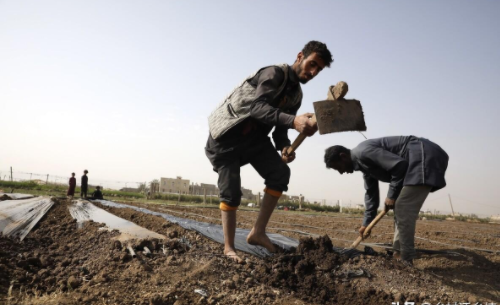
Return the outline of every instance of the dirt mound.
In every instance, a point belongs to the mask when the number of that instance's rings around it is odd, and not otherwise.
[[[258,278],[265,284],[284,289],[290,293],[299,296],[303,300],[309,302],[325,304],[358,304],[355,299],[362,300],[359,304],[380,304],[389,299],[390,295],[383,292],[378,292],[372,289],[357,292],[357,297],[353,299],[350,294],[345,294],[346,285],[338,285],[342,279],[342,275],[335,271],[340,270],[340,266],[346,263],[349,259],[334,252],[332,243],[329,237],[326,235],[316,239],[308,238],[301,239],[299,245],[294,254],[284,254],[270,259],[256,269]]]

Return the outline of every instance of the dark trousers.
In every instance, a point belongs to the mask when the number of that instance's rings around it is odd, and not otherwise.
[[[87,196],[87,188],[83,188],[82,186],[81,191],[81,198],[86,198]]]
[[[287,191],[291,172],[287,164],[282,161],[281,157],[273,145],[268,137],[263,137],[256,141],[247,142],[236,149],[229,149],[225,151],[214,152],[208,146],[206,149],[206,154],[213,166],[214,171],[218,172],[218,187],[220,191],[220,200],[231,206],[236,207],[240,205],[242,193],[241,188],[240,168],[245,165],[250,164],[259,174],[265,180],[264,182],[267,188],[280,192]]]

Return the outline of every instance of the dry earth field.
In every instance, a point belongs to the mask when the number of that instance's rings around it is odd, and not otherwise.
[[[101,230],[102,224],[89,222],[79,229],[69,212],[67,199],[58,201],[21,244],[0,236],[0,304],[260,304],[387,304],[411,302],[415,304],[475,304],[500,303],[500,225],[449,221],[418,221],[416,247],[420,249],[449,251],[453,254],[422,254],[413,267],[408,267],[393,259],[383,247],[373,247],[377,255],[363,255],[350,259],[333,252],[331,246],[348,247],[356,237],[361,218],[342,214],[329,213],[309,215],[297,212],[274,211],[268,230],[301,240],[299,247],[294,251],[263,259],[243,253],[246,264],[238,265],[222,256],[223,246],[195,232],[188,231],[159,217],[150,215],[127,208],[112,208],[96,205],[110,212],[155,232],[168,236],[166,241],[151,240],[135,243],[137,257],[132,258],[121,244],[112,238],[120,233]],[[218,224],[220,214],[219,209],[211,208],[131,203],[171,215]],[[393,223],[391,218],[387,217],[375,227],[369,243],[391,243]],[[238,211],[238,227],[250,229],[257,215],[256,211]],[[145,246],[152,250],[152,255],[146,256],[140,250]]]

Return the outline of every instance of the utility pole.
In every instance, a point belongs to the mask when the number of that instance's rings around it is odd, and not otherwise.
[[[449,193],[448,195],[450,204],[452,211],[452,216],[456,216],[455,215],[453,207],[451,197]]]
[[[203,204],[206,205],[206,188],[203,188]]]
[[[49,174],[47,174],[46,183],[47,186],[48,182]]]
[[[12,167],[10,167],[11,175],[11,183],[13,180],[13,176]]]

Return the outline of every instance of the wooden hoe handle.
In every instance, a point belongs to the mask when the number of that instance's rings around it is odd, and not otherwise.
[[[301,144],[307,136],[301,133],[294,141],[290,147],[288,148],[287,153],[289,155],[293,153]],[[316,116],[314,115],[309,119],[314,123],[316,123]]]
[[[363,236],[359,236],[353,243],[350,248],[356,248],[364,238],[364,236],[368,234],[371,230],[385,215],[388,211],[385,207],[376,217],[376,218],[372,220],[372,222],[368,225],[363,234]]]

